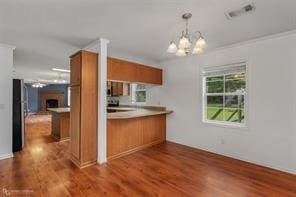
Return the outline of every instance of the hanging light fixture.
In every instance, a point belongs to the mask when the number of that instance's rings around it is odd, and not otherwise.
[[[35,88],[42,88],[46,86],[46,84],[44,84],[40,83],[38,80],[32,84],[32,87]]]
[[[190,32],[188,28],[188,20],[192,17],[192,13],[186,13],[182,15],[182,17],[186,22],[186,26],[185,30],[183,30],[180,37],[178,41],[178,45],[172,40],[169,45],[167,51],[169,53],[175,53],[176,56],[182,57],[191,54],[201,54],[204,50],[205,47],[206,49],[207,44],[201,33],[201,32],[198,31],[192,34]],[[195,43],[194,45],[191,43]]]
[[[53,83],[64,84],[66,83],[66,80],[63,79],[61,75],[63,74],[61,73],[57,74],[59,75],[58,78],[59,79],[54,79],[53,81],[55,82]]]

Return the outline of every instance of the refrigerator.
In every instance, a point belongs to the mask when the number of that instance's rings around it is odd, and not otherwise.
[[[24,110],[24,81],[20,79],[13,79],[13,127],[12,125],[13,131],[13,141],[12,146],[13,152],[21,151],[24,145],[25,138],[25,134],[24,115],[25,117]]]

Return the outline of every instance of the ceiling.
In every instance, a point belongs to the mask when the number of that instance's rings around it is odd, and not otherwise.
[[[50,80],[58,77],[58,73],[50,71],[51,67],[69,68],[69,55],[96,39],[102,37],[110,40],[110,50],[119,51],[148,59],[155,62],[159,62],[175,56],[165,53],[171,39],[185,27],[180,15],[185,12],[191,12],[193,16],[189,24],[190,30],[201,30],[209,45],[208,50],[264,36],[296,29],[296,15],[295,10],[296,0],[255,0],[251,1],[239,0],[188,0],[184,1],[178,0],[49,0],[0,0],[0,42],[16,46],[14,62],[15,66],[15,76],[31,80],[41,79]],[[239,8],[249,2],[254,2],[256,6],[256,11],[233,20],[228,20],[225,16],[225,12]]]

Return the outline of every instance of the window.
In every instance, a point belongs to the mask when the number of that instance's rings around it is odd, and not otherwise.
[[[246,66],[240,64],[238,65],[232,65],[220,67],[208,68],[204,70],[203,75],[203,104],[203,120],[206,122],[220,123],[222,124],[245,125],[245,106],[246,84]]]
[[[131,88],[132,102],[133,103],[145,104],[146,102],[146,86],[142,84],[131,84]]]

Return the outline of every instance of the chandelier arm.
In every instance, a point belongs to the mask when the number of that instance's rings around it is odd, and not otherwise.
[[[193,34],[194,38],[197,39],[203,37],[200,31],[195,31]]]

